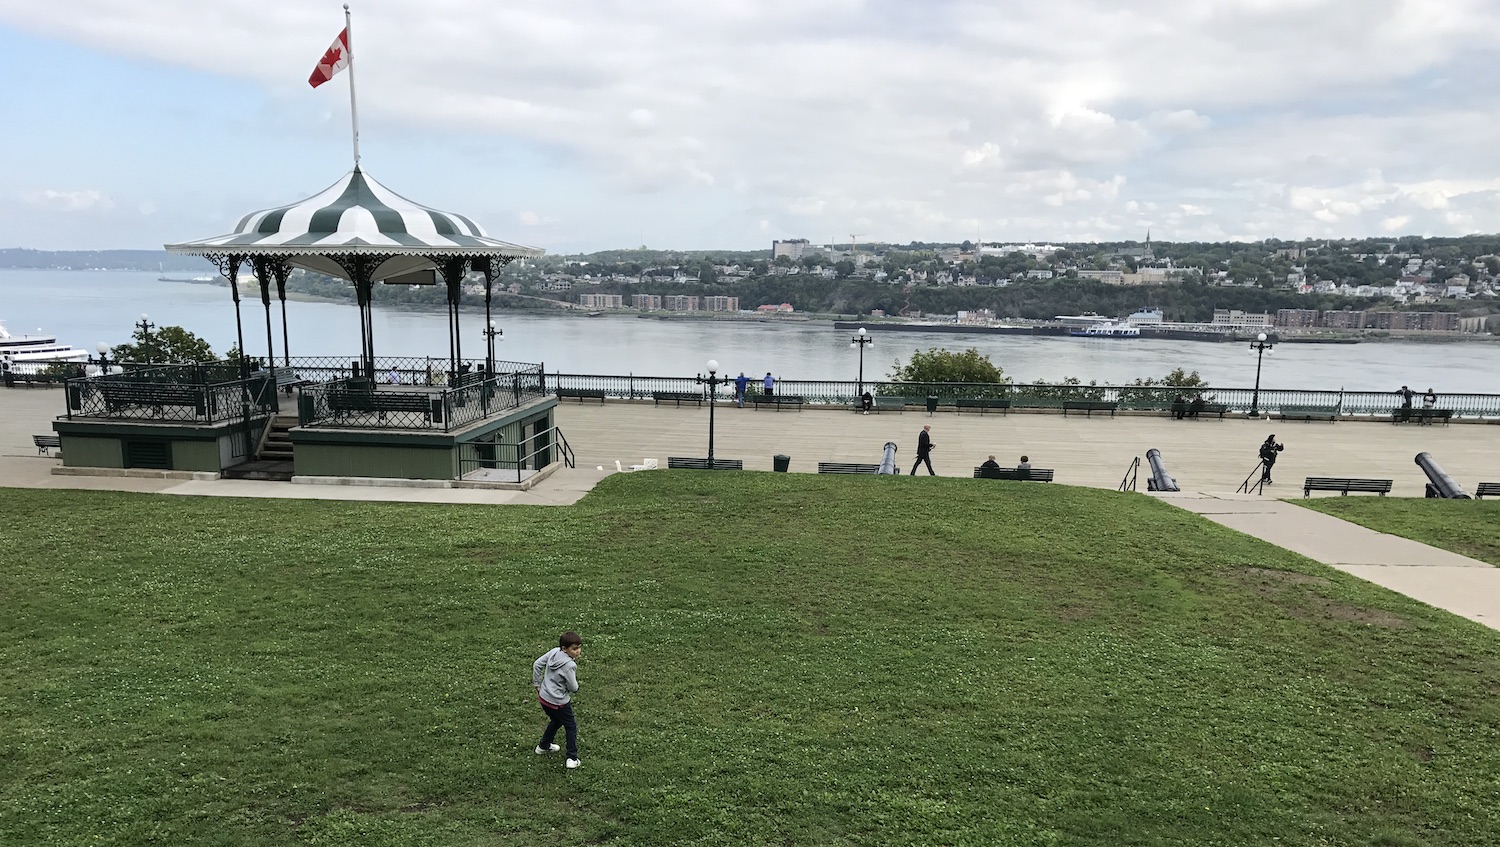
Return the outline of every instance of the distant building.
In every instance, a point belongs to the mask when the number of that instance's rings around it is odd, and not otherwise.
[[[1345,309],[1343,310],[1331,310],[1323,312],[1321,318],[1321,325],[1326,328],[1351,329],[1360,329],[1364,327],[1364,320],[1365,314],[1362,312]]]
[[[987,325],[991,323],[995,320],[995,314],[993,310],[987,309],[979,309],[975,310],[959,311],[957,314],[957,323],[966,324]]]
[[[667,295],[662,298],[663,308],[670,311],[698,311],[699,307],[699,297],[690,295]]]
[[[649,311],[658,311],[662,309],[662,297],[659,295],[647,294],[636,294],[631,296],[631,302],[633,307],[640,310]]]
[[[1310,328],[1319,326],[1320,311],[1313,309],[1278,309],[1274,323],[1277,327],[1296,328]]]
[[[739,309],[739,298],[730,296],[708,296],[703,298],[703,310],[713,312],[737,312]]]
[[[603,309],[607,308],[616,309],[623,307],[623,296],[616,294],[579,294],[579,305],[584,308],[597,309]]]
[[[1260,328],[1269,326],[1273,323],[1267,313],[1250,313],[1239,310],[1225,309],[1215,309],[1213,314],[1212,323],[1216,326],[1235,328]]]
[[[1123,271],[1116,269],[1099,270],[1095,269],[1080,269],[1076,271],[1079,278],[1098,280],[1106,284],[1115,285],[1121,285],[1125,283],[1125,275]]]
[[[800,260],[804,255],[808,255],[810,250],[810,243],[808,239],[793,239],[789,240],[773,240],[772,247],[772,260],[785,256],[793,260]]]

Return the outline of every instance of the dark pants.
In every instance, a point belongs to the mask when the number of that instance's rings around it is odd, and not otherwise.
[[[1271,481],[1271,472],[1276,460],[1274,455],[1269,458],[1262,458],[1262,474],[1261,479],[1267,481]]]
[[[542,736],[538,746],[545,750],[551,745],[559,727],[565,728],[567,758],[578,759],[577,726],[571,703],[555,707],[544,704],[542,706],[544,713],[548,716],[549,722]]]
[[[930,454],[924,454],[918,456],[912,468],[910,475],[916,475],[917,469],[925,464],[930,475],[936,476],[930,461]]]

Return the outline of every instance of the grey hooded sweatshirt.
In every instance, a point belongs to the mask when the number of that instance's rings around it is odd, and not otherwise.
[[[576,662],[560,648],[554,648],[533,662],[533,685],[538,688],[541,698],[551,704],[561,706],[569,703],[573,692],[577,691],[579,687],[576,678]]]

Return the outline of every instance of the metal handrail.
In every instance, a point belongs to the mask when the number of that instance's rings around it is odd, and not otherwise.
[[[1250,473],[1245,480],[1236,491],[1236,493],[1254,493],[1258,495],[1262,495],[1265,482],[1265,477],[1263,473],[1266,463],[1262,460]],[[1259,474],[1258,480],[1252,485],[1251,480],[1256,479]]]
[[[1141,461],[1140,457],[1134,457],[1134,458],[1118,488],[1119,491],[1137,491],[1137,479],[1138,471]]]
[[[555,425],[541,434],[547,436],[540,440],[536,434],[522,439],[521,443],[512,444],[484,442],[473,442],[463,445],[464,453],[459,456],[459,479],[464,479],[473,471],[487,466],[495,470],[514,470],[518,484],[528,463],[545,452],[556,450],[561,461],[569,468],[576,467],[576,456],[559,427]],[[527,453],[521,453],[526,441],[540,444]],[[487,459],[479,454],[482,449],[494,451]],[[509,456],[503,459],[499,454],[505,450]]]

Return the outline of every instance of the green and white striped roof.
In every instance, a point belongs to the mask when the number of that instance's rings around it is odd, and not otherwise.
[[[255,212],[242,218],[232,233],[189,242],[165,245],[169,253],[192,255],[274,256],[289,259],[293,264],[340,276],[338,265],[319,256],[366,255],[396,260],[383,264],[378,278],[432,264],[421,257],[439,256],[466,257],[490,256],[533,257],[544,255],[542,250],[489,238],[481,227],[464,216],[422,206],[391,191],[356,167],[332,186],[307,199],[294,204]]]

